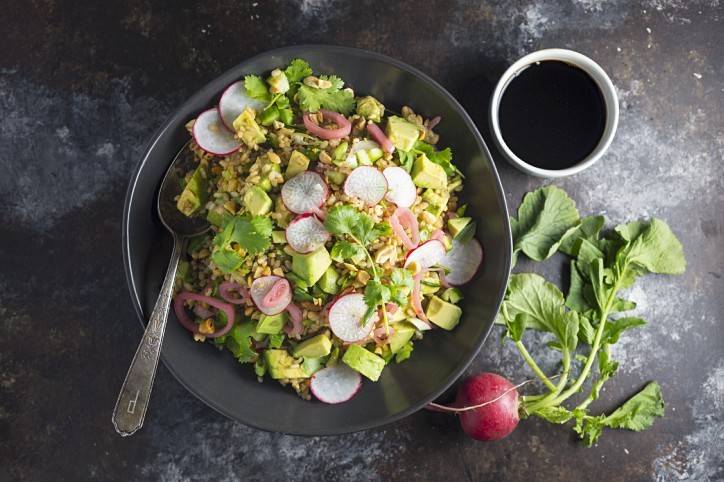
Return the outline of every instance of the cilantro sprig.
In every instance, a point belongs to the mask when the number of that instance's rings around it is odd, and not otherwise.
[[[343,239],[337,241],[333,247],[331,256],[340,259],[352,258],[360,253],[368,259],[372,272],[372,277],[365,286],[364,299],[368,307],[362,321],[364,323],[372,316],[378,308],[388,302],[394,302],[401,306],[406,304],[413,282],[411,273],[403,269],[394,269],[388,279],[382,279],[374,261],[366,247],[381,236],[389,234],[389,227],[384,224],[377,224],[367,215],[349,205],[341,205],[330,209],[325,220],[325,227],[331,233]],[[388,322],[386,310],[382,309],[384,327],[388,330]]]
[[[344,85],[344,81],[340,78],[334,75],[328,76],[322,75],[319,79],[329,81],[332,85],[327,88],[317,88],[306,85],[301,85],[297,92],[298,101],[301,109],[306,112],[316,112],[322,108],[338,112],[344,115],[350,115],[355,107],[355,102],[354,93],[350,90],[343,89]]]
[[[257,254],[265,250],[270,246],[273,227],[272,221],[268,217],[256,216],[238,215],[230,218],[224,227],[213,239],[212,261],[224,272],[228,273],[237,270],[242,264],[247,254],[252,255]]]
[[[573,201],[560,189],[549,185],[526,195],[518,211],[518,218],[511,219],[515,255],[522,253],[535,260],[544,260],[559,250],[571,257],[571,278],[568,296],[564,295],[556,286],[535,273],[512,274],[496,323],[506,326],[505,336],[513,342],[523,358],[547,389],[544,393],[522,397],[521,412],[523,416],[537,416],[558,425],[574,420],[574,429],[588,446],[595,443],[605,428],[620,428],[638,431],[649,427],[655,418],[663,415],[664,403],[659,385],[653,381],[611,414],[590,415],[588,406],[600,396],[601,388],[618,370],[620,364],[611,358],[610,348],[625,332],[644,325],[646,321],[638,317],[611,317],[616,313],[633,309],[635,304],[618,296],[621,290],[631,286],[639,276],[649,273],[680,274],[685,270],[686,263],[681,244],[664,221],[654,219],[619,225],[604,235],[602,231],[605,224],[604,216],[592,216],[581,219]],[[547,345],[560,353],[562,370],[556,383],[544,373],[528,351],[522,340],[526,329],[540,330],[553,334],[555,340]],[[588,379],[592,379],[589,393],[572,409],[562,404],[581,391]]]
[[[448,176],[457,175],[464,178],[462,173],[452,162],[453,157],[452,150],[448,147],[442,150],[437,150],[434,146],[423,141],[417,141],[412,149],[407,151],[396,150],[399,160],[400,166],[409,172],[411,171],[414,160],[421,154],[425,154],[430,161],[441,166],[445,171]]]

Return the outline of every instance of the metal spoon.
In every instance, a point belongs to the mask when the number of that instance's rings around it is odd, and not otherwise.
[[[112,421],[117,432],[123,436],[129,436],[142,427],[149,402],[162,345],[179,260],[187,239],[192,236],[200,234],[209,229],[209,225],[204,217],[187,217],[176,208],[176,198],[182,191],[181,178],[194,167],[194,157],[187,143],[177,154],[165,175],[160,188],[157,200],[157,209],[161,222],[173,237],[173,251],[162,287],[141,341],[130,366],[115,406]]]

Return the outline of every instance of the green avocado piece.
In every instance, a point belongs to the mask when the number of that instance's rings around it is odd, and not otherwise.
[[[195,213],[205,204],[208,193],[208,186],[205,169],[203,165],[199,165],[194,172],[184,188],[177,201],[177,209],[187,216],[191,216]]]
[[[277,172],[277,173],[281,172],[281,167],[277,164],[272,164],[267,164],[268,168],[266,173],[264,174],[259,183],[259,187],[268,193],[272,188],[272,184],[269,176],[270,176],[271,172]]]
[[[266,137],[263,130],[255,120],[255,111],[248,106],[233,122],[233,127],[238,137],[248,146],[252,148],[256,147],[257,145],[266,141]]]
[[[447,186],[447,176],[442,166],[436,164],[429,160],[424,153],[419,155],[412,165],[411,175],[413,182],[416,186],[433,189],[445,189]]]
[[[389,340],[390,349],[392,353],[396,353],[410,340],[411,340],[415,332],[415,327],[411,323],[405,322],[401,322],[390,325],[394,331]]]
[[[422,279],[421,284],[421,291],[423,295],[428,294],[436,293],[440,288],[440,283],[438,275],[435,273],[429,273],[426,277]]]
[[[272,232],[272,242],[276,244],[285,244],[286,242],[286,235],[284,230],[276,230]]]
[[[272,210],[273,203],[271,199],[265,191],[260,186],[251,186],[244,195],[243,202],[249,213],[255,216],[260,216],[268,213]]]
[[[342,185],[344,182],[346,178],[346,174],[342,172],[336,171],[327,171],[326,173],[327,177],[330,181],[336,185]]]
[[[427,307],[426,315],[428,319],[440,327],[446,330],[451,330],[459,323],[462,312],[461,308],[451,303],[446,302],[436,296],[432,296]]]
[[[303,281],[309,286],[314,285],[324,274],[330,266],[332,262],[330,255],[324,246],[321,246],[315,250],[307,254],[297,253],[292,254],[292,271]]]
[[[317,284],[321,290],[328,294],[334,295],[339,292],[339,287],[337,284],[338,278],[339,280],[339,275],[335,269],[331,266],[327,268],[327,269],[317,283]]]
[[[301,342],[293,349],[293,357],[310,357],[314,358],[326,356],[330,354],[332,348],[332,344],[328,336],[324,334],[320,334]]]
[[[315,373],[324,367],[328,357],[317,357],[316,358],[310,357],[305,357],[301,365],[306,374],[310,377]]]
[[[381,373],[385,366],[385,362],[383,358],[367,350],[363,347],[355,344],[351,344],[342,358],[343,362],[356,371],[373,381],[377,381]]]
[[[275,315],[268,315],[262,314],[257,324],[256,330],[258,333],[271,334],[280,334],[288,319],[286,312],[282,312]]]
[[[269,374],[273,379],[294,378],[307,378],[308,376],[305,370],[301,367],[300,362],[291,356],[286,350],[280,349],[267,349],[264,353],[267,369]]]
[[[290,156],[288,165],[286,169],[284,177],[287,180],[308,169],[309,164],[310,160],[307,156],[297,150],[293,150]]]
[[[413,124],[402,118],[397,116],[390,116],[387,121],[386,132],[387,136],[397,149],[404,151],[409,151],[414,147],[415,143],[418,139],[420,132],[419,128]]]
[[[463,299],[462,292],[457,288],[452,287],[447,289],[442,293],[441,298],[445,301],[447,301],[451,303],[456,304]]]
[[[439,217],[446,208],[449,199],[449,195],[445,194],[446,195],[437,194],[434,190],[426,189],[422,195],[422,199],[428,203],[428,207],[426,209],[434,215],[434,216]]]
[[[224,210],[219,211],[215,209],[212,209],[208,211],[206,218],[209,223],[217,227],[222,228],[226,226],[226,225],[232,217],[229,213]]]
[[[458,217],[449,219],[447,223],[448,225],[448,229],[453,238],[457,237],[464,228],[471,222],[472,218],[470,217]]]
[[[373,162],[370,157],[368,151],[364,150],[357,150],[355,153],[355,157],[356,157],[359,165],[368,166],[372,166]]]
[[[384,105],[375,98],[371,96],[368,96],[358,99],[356,109],[357,114],[373,122],[380,122],[385,110]]]

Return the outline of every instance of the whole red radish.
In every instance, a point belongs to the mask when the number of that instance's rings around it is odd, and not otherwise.
[[[514,386],[506,379],[494,373],[482,373],[466,379],[457,391],[456,407],[469,407],[492,401],[499,397],[499,399],[482,407],[471,410],[459,412],[460,421],[463,431],[472,438],[483,441],[499,440],[510,434],[516,427],[519,421],[518,408],[518,393]]]

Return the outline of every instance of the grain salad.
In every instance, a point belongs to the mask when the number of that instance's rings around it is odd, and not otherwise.
[[[337,404],[351,398],[361,386],[362,377],[376,382],[386,365],[410,359],[416,341],[431,329],[453,330],[461,318],[459,286],[471,280],[482,260],[482,248],[474,238],[476,225],[458,198],[465,178],[452,161],[451,149],[436,147],[441,139],[434,130],[441,118],[425,118],[406,106],[394,113],[373,96],[358,96],[337,75],[316,75],[306,61],[298,59],[263,76],[249,75],[225,89],[216,107],[202,113],[187,124],[196,165],[186,175],[176,206],[184,215],[206,217],[212,230],[189,240],[179,269],[173,306],[178,320],[196,339],[229,351],[240,363],[252,365],[259,380],[269,377],[293,388],[302,398]]]

